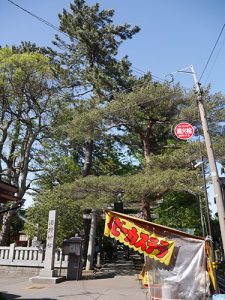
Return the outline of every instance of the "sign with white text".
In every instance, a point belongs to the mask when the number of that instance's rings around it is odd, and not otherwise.
[[[174,130],[174,134],[175,134],[177,138],[184,140],[191,139],[189,138],[193,137],[194,133],[194,127],[190,124],[186,122],[182,122],[175,126]]]

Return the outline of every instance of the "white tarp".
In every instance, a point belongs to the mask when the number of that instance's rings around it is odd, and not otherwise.
[[[149,285],[149,299],[164,299],[197,300],[201,300],[205,299],[205,295],[207,295],[209,287],[209,278],[206,269],[205,241],[178,236],[174,234],[171,234],[170,238],[174,240],[176,245],[174,251],[170,265],[168,267],[151,259],[147,258],[145,267],[148,272],[147,276]]]

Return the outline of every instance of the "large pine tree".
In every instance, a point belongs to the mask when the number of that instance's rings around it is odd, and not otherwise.
[[[65,92],[69,92],[71,101],[76,106],[75,113],[81,115],[85,118],[85,114],[91,108],[95,108],[99,103],[103,103],[110,100],[113,91],[119,91],[130,87],[133,81],[133,77],[130,70],[130,63],[125,56],[119,62],[116,57],[118,53],[118,49],[122,42],[133,37],[139,31],[139,27],[126,24],[122,25],[113,25],[114,10],[101,10],[98,3],[92,6],[88,6],[84,0],[75,0],[70,6],[70,11],[63,10],[63,13],[59,15],[60,23],[60,29],[70,36],[68,40],[62,39],[58,35],[53,43],[57,46],[57,52],[54,52],[54,59],[64,68],[64,73],[62,87],[65,87]],[[78,135],[83,137],[83,165],[82,172],[83,176],[89,175],[91,171],[93,154],[95,142],[92,136],[92,129],[86,125],[86,131],[81,129]],[[89,101],[88,105],[82,105],[81,102],[93,97],[96,99]],[[82,101],[77,104],[77,99]],[[81,121],[85,123],[86,119]]]

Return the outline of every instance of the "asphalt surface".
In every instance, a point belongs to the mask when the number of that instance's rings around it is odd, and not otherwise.
[[[4,276],[0,273],[0,289],[1,293],[0,300],[25,299],[40,299],[53,300],[58,299],[101,300],[120,300],[124,299],[135,300],[146,300],[146,289],[143,288],[141,283],[138,279],[139,270],[137,270],[132,260],[128,261],[121,258],[115,263],[108,263],[100,270],[94,274],[90,273],[86,278],[78,281],[67,281],[57,284],[52,285],[42,284],[34,284],[29,282],[27,277]]]

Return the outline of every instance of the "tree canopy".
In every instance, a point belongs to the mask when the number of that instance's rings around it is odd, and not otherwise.
[[[56,116],[58,100],[53,71],[48,58],[38,53],[15,53],[7,47],[0,49],[0,153],[1,157],[0,166],[0,178],[8,182],[17,186],[19,190],[18,197],[22,198],[30,186],[30,180],[27,174],[36,170],[36,158],[42,141],[50,136],[50,126],[52,119]],[[4,243],[5,238],[8,234],[9,222],[13,212],[10,212],[5,215],[5,226],[2,227],[2,233],[0,240]]]

